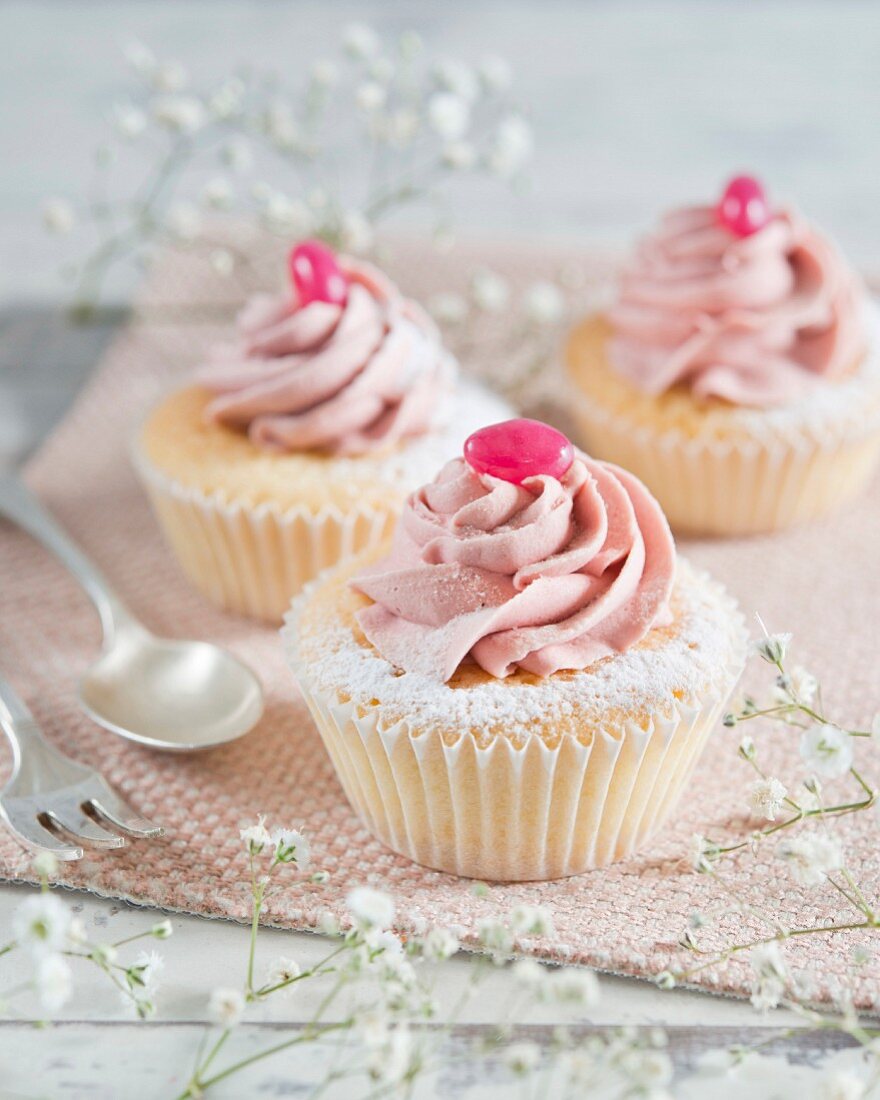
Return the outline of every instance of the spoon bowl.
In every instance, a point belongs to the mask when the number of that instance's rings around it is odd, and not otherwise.
[[[207,642],[166,640],[155,637],[133,622],[116,633],[113,643],[84,674],[79,685],[80,700],[88,715],[101,726],[142,745],[173,752],[188,752],[220,745],[242,736],[258,722],[263,710],[262,688],[254,672],[226,651]]]
[[[77,546],[15,474],[0,472],[0,516],[11,519],[56,555],[90,596],[100,617],[104,641],[102,653],[81,678],[78,695],[83,708],[96,723],[121,736],[151,748],[174,752],[190,752],[226,743],[248,733],[263,715],[263,688],[254,672],[230,653],[208,642],[160,639],[148,631],[121,602],[93,562]]]

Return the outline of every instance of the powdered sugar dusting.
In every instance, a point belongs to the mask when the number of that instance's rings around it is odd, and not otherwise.
[[[727,680],[730,687],[744,659],[745,635],[741,616],[722,586],[680,558],[672,601],[674,624],[670,631],[656,630],[634,648],[580,672],[560,673],[544,679],[522,675],[506,680],[485,679],[466,686],[440,682],[417,671],[401,674],[373,649],[357,640],[343,614],[308,615],[311,600],[328,578],[319,579],[294,602],[281,634],[294,671],[314,690],[382,707],[391,716],[408,717],[419,730],[500,732],[514,739],[530,736],[537,724],[570,720],[600,723],[611,710],[637,714],[647,711],[668,713],[676,701],[695,703]],[[341,580],[363,566],[360,561],[332,575]],[[307,629],[301,634],[302,619],[307,618]]]

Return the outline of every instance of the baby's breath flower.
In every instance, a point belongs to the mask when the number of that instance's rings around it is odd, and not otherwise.
[[[467,103],[471,103],[478,98],[480,86],[477,76],[469,65],[456,59],[441,59],[434,67],[434,79],[440,88],[462,99]]]
[[[346,902],[349,911],[358,927],[362,929],[387,929],[393,921],[395,909],[393,900],[388,894],[370,887],[364,886],[353,889],[347,896]]]
[[[459,941],[457,937],[451,930],[441,927],[435,927],[430,930],[422,941],[422,948],[425,958],[430,960],[441,961],[449,958],[456,954],[459,949]]]
[[[800,743],[800,755],[810,769],[828,777],[839,777],[850,770],[853,760],[853,747],[850,735],[835,725],[828,723],[812,726],[803,733]]]
[[[368,1070],[373,1079],[386,1085],[398,1085],[410,1071],[414,1055],[414,1045],[411,1033],[406,1025],[398,1024],[395,1028],[387,1030],[383,1041],[375,1047],[368,1061]]]
[[[365,60],[376,55],[379,51],[381,44],[378,34],[372,27],[363,23],[352,23],[343,28],[342,39],[344,50],[355,60]]]
[[[224,163],[233,171],[239,174],[247,173],[253,167],[253,155],[250,143],[244,137],[234,137],[224,144],[221,151],[221,157]]]
[[[256,823],[240,831],[240,838],[247,852],[254,855],[259,854],[263,848],[273,844],[272,837],[265,825],[265,819],[261,814]]]
[[[802,666],[796,666],[789,672],[777,679],[776,690],[774,694],[776,701],[781,703],[794,702],[810,707],[815,700],[819,689],[818,679]]]
[[[775,820],[784,803],[787,793],[785,786],[776,777],[769,777],[765,779],[759,779],[752,784],[750,795],[750,804],[754,813],[771,821]]]
[[[508,284],[502,277],[487,269],[482,269],[474,274],[471,284],[471,291],[475,303],[480,310],[490,313],[498,313],[504,310],[510,299],[510,289]]]
[[[867,1083],[854,1074],[844,1070],[833,1069],[823,1074],[816,1095],[816,1100],[862,1100],[869,1095]]]
[[[78,916],[74,915],[71,918],[68,930],[67,937],[68,944],[72,947],[80,947],[85,946],[88,942],[88,934],[83,920]]]
[[[503,1054],[504,1063],[511,1072],[517,1076],[527,1076],[537,1068],[541,1060],[541,1049],[536,1043],[528,1042],[519,1042],[506,1047]]]
[[[863,945],[857,945],[852,949],[851,956],[851,961],[853,965],[859,968],[863,967],[871,961],[871,952]]]
[[[495,919],[487,919],[480,922],[477,929],[478,939],[481,945],[493,953],[497,960],[509,955],[513,949],[514,939],[512,932],[506,925]]]
[[[445,145],[442,151],[442,158],[444,165],[451,169],[459,171],[467,171],[474,167],[477,160],[477,155],[474,146],[468,142],[459,140],[452,141]]]
[[[326,870],[322,869],[313,872],[309,877],[309,881],[316,884],[326,884],[330,879],[330,872]]]
[[[54,894],[42,893],[29,896],[21,903],[13,914],[12,923],[13,936],[18,943],[39,955],[52,954],[62,949],[66,945],[71,919],[70,911]]]
[[[496,175],[506,178],[516,175],[531,155],[533,148],[532,130],[528,123],[519,115],[511,115],[502,120],[497,129],[493,145],[488,156],[488,167]]]
[[[763,636],[752,641],[752,646],[754,653],[771,664],[781,664],[784,660],[792,637],[791,633],[782,633],[770,634],[759,616],[758,621],[763,632]]]
[[[117,948],[110,944],[96,944],[91,951],[91,958],[100,965],[105,968],[112,966],[116,961],[118,954]]]
[[[632,1048],[623,1055],[620,1061],[621,1068],[627,1079],[641,1091],[647,1091],[649,1095],[660,1097],[667,1095],[660,1091],[673,1080],[673,1064],[668,1054],[660,1050]]]
[[[523,303],[527,317],[534,323],[540,325],[552,325],[561,319],[565,311],[565,298],[563,292],[554,283],[547,281],[539,281],[532,284],[527,290],[524,296]]]
[[[599,981],[592,971],[582,968],[566,967],[551,973],[546,986],[547,997],[559,1003],[579,1005],[586,1007],[595,1007],[600,998]]]
[[[373,245],[374,231],[369,221],[361,212],[354,210],[347,210],[342,215],[340,227],[340,234],[343,247],[351,252],[360,253],[367,251]]]
[[[235,268],[235,259],[233,254],[227,249],[219,248],[211,251],[209,259],[212,269],[219,275],[223,277],[227,277],[231,275]]]
[[[357,106],[363,111],[369,113],[377,111],[385,104],[387,97],[387,91],[380,83],[374,80],[369,80],[360,84],[356,91],[355,96]]]
[[[138,1002],[143,1001],[148,1001],[152,1010],[151,996],[157,991],[159,983],[159,977],[164,968],[164,958],[154,951],[140,953],[126,971],[127,984]]]
[[[58,954],[50,953],[40,958],[36,966],[35,986],[40,1005],[43,1011],[50,1015],[57,1013],[69,1001],[72,994],[72,977],[70,968],[65,959]]]
[[[242,1019],[245,1007],[245,998],[240,990],[229,988],[216,988],[210,995],[208,1006],[208,1015],[210,1022],[216,1026],[226,1029],[235,1027]]]
[[[211,96],[209,100],[209,108],[216,118],[227,119],[239,114],[242,110],[246,88],[244,83],[240,78],[232,77],[224,82]]]
[[[547,969],[533,958],[523,958],[513,964],[512,971],[515,982],[524,988],[536,992],[540,990],[547,977]]]
[[[467,301],[462,295],[452,292],[441,292],[432,296],[427,303],[429,311],[436,320],[442,324],[453,325],[459,324],[466,318],[468,311]]]
[[[554,931],[552,916],[544,907],[521,904],[514,907],[511,913],[511,929],[516,932],[537,936],[551,936]]]
[[[187,202],[178,202],[173,205],[169,211],[167,220],[168,228],[172,235],[183,241],[191,241],[197,237],[201,229],[202,221],[198,208],[194,204]]]
[[[215,209],[226,209],[233,203],[234,193],[229,180],[221,176],[210,179],[205,185],[202,194],[202,198],[205,205]]]
[[[295,238],[305,236],[311,229],[314,223],[314,219],[306,204],[299,200],[291,199],[282,193],[273,191],[268,196],[265,203],[265,215],[267,223],[272,230]]]
[[[157,62],[154,54],[145,44],[137,40],[133,40],[124,47],[123,54],[126,62],[134,72],[142,76],[150,74],[156,66]]]
[[[718,856],[718,846],[700,834],[694,834],[691,839],[690,850],[690,860],[692,868],[699,873],[705,873],[711,870],[711,864]]]
[[[32,863],[33,869],[41,879],[48,879],[53,877],[58,871],[58,863],[57,859],[53,853],[48,851],[43,851],[34,856]]]
[[[751,761],[756,758],[757,752],[755,744],[752,738],[748,735],[743,737],[740,743],[738,751],[741,757],[747,761]]]
[[[283,997],[290,997],[294,992],[294,985],[290,984],[301,975],[301,969],[298,963],[289,957],[279,956],[268,967],[263,983],[265,987],[282,987],[279,991]]]
[[[677,983],[674,975],[669,970],[665,970],[656,975],[655,982],[659,988],[665,991],[671,990],[675,988]]]
[[[128,140],[133,140],[142,134],[147,126],[148,120],[144,111],[126,100],[114,104],[111,110],[111,120],[118,134]]]
[[[326,936],[338,936],[341,930],[339,922],[335,915],[328,911],[324,911],[319,914],[316,927],[319,932]]]
[[[150,75],[151,81],[156,90],[164,92],[176,92],[185,87],[188,81],[188,74],[186,69],[180,62],[170,61],[154,66]]]
[[[447,141],[453,141],[462,138],[470,126],[470,107],[465,99],[451,92],[438,92],[431,96],[427,105],[427,118],[432,129],[442,138]]]
[[[203,103],[192,95],[165,95],[155,99],[152,105],[152,112],[156,122],[172,132],[189,135],[193,134],[203,126],[206,120],[206,112]]]
[[[164,919],[153,925],[151,929],[151,934],[155,939],[164,940],[171,937],[173,930],[170,919]]]
[[[395,75],[395,66],[389,57],[380,56],[372,60],[368,67],[369,74],[373,79],[381,84],[389,84]]]
[[[421,126],[421,118],[417,111],[411,108],[406,107],[396,110],[389,119],[389,139],[399,147],[405,146],[412,141],[419,131]]]
[[[44,202],[42,214],[44,227],[50,232],[57,235],[65,235],[73,229],[76,220],[72,205],[67,200],[60,198],[50,198]]]
[[[313,63],[310,74],[310,78],[313,84],[321,88],[327,89],[332,87],[338,82],[339,76],[339,71],[337,65],[331,60],[319,58]]]
[[[753,947],[749,954],[749,961],[755,974],[752,983],[751,1002],[758,1011],[765,1011],[778,1005],[784,994],[788,978],[786,966],[778,943],[773,942]]]
[[[276,861],[283,863],[296,863],[299,868],[304,871],[309,868],[311,856],[310,842],[297,830],[274,829],[271,833],[271,841],[274,847]]]
[[[511,85],[513,76],[511,68],[507,60],[497,55],[485,55],[478,64],[478,76],[483,87],[486,91],[495,93],[507,91]]]
[[[780,841],[776,848],[776,854],[786,862],[795,881],[803,885],[818,885],[825,879],[826,875],[839,869],[843,863],[843,856],[841,846],[837,840],[822,833],[803,834]]]

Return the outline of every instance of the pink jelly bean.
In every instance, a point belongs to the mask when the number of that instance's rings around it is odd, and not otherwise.
[[[539,475],[562,478],[572,464],[574,456],[573,446],[565,435],[545,423],[530,419],[513,419],[485,427],[475,432],[466,441],[464,447],[464,459],[477,474],[486,474],[519,485],[528,478]]]
[[[314,301],[343,305],[347,299],[349,280],[340,267],[332,250],[318,240],[309,240],[292,247],[289,257],[289,270],[299,304],[305,306]]]
[[[745,237],[752,235],[766,226],[772,217],[764,190],[757,180],[749,176],[739,176],[729,182],[717,207],[717,215],[721,224],[736,236]]]

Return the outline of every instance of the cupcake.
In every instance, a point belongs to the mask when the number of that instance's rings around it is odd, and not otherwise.
[[[279,295],[254,297],[239,315],[236,340],[215,350],[190,385],[169,395],[151,412],[138,438],[134,458],[166,537],[191,581],[219,607],[279,622],[293,595],[324,568],[387,539],[407,495],[459,449],[465,437],[486,420],[510,413],[506,404],[475,384],[456,379],[456,365],[427,314],[372,265],[338,257],[318,242],[305,242],[290,252],[291,288]]]
[[[636,473],[657,497],[675,530],[724,535],[771,531],[821,516],[865,489],[880,452],[880,364],[877,315],[859,278],[827,239],[792,210],[770,207],[758,182],[741,176],[730,183],[718,205],[676,209],[640,244],[620,276],[615,304],[603,315],[588,317],[571,333],[566,363],[575,396],[574,411],[587,449]]]
[[[295,601],[282,632],[290,663],[350,802],[372,833],[393,850],[433,869],[487,880],[545,880],[576,874],[627,856],[648,840],[672,812],[741,672],[745,649],[742,619],[722,587],[678,557],[661,507],[634,475],[575,450],[563,435],[539,422],[518,419],[483,429],[466,441],[465,456],[445,463],[437,478],[410,496],[388,547],[371,550],[321,576]]]

